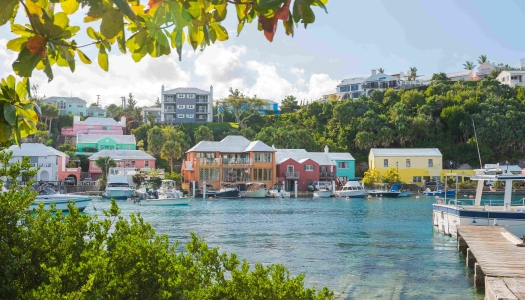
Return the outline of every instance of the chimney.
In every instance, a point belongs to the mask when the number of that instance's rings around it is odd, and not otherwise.
[[[371,71],[371,76],[372,76],[376,75],[376,71],[377,70],[373,69]]]
[[[272,148],[275,149],[275,147],[276,146],[272,145]]]
[[[80,116],[75,115],[74,118],[73,123],[81,122],[80,121]]]
[[[325,144],[324,153],[328,154],[326,153],[329,153],[329,147],[326,145]]]
[[[163,94],[165,89],[164,85],[162,83],[161,90],[161,94]]]
[[[126,126],[126,118],[127,117],[123,116],[122,115],[121,120],[119,123],[125,128]]]

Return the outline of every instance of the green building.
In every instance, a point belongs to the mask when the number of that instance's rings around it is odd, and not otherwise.
[[[77,151],[82,153],[85,152],[91,153],[96,152],[103,150],[136,150],[136,140],[134,135],[115,135],[93,134],[77,134]]]
[[[87,115],[87,116],[96,117],[107,117],[107,112],[103,108],[96,106],[91,106],[86,109]]]
[[[81,116],[87,116],[86,105],[86,101],[80,98],[76,97],[62,97],[52,96],[54,97],[49,97],[43,100],[44,103],[49,104],[53,104],[58,106],[61,115],[65,115],[70,114]]]

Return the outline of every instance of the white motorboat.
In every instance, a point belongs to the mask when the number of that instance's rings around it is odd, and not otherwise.
[[[284,189],[283,185],[277,184],[275,184],[269,191],[268,189],[267,195],[268,197],[277,198],[290,198],[290,192],[284,190]]]
[[[262,183],[260,183],[250,182],[246,184],[246,191],[241,192],[241,197],[250,198],[264,198],[268,195],[268,190],[266,189],[266,185]]]
[[[316,198],[327,198],[331,197],[332,193],[333,192],[329,189],[325,187],[320,187],[319,189],[313,192],[313,197]]]
[[[334,193],[337,197],[341,197],[346,198],[346,197],[353,198],[364,198],[366,194],[366,192],[362,186],[360,185],[358,181],[348,181],[340,190],[336,190]]]
[[[130,187],[128,180],[127,175],[117,174],[119,175],[109,175],[107,181],[106,188],[102,196],[105,198],[123,199],[127,199],[131,197],[135,190]]]
[[[496,225],[505,226],[507,230],[517,236],[521,236],[525,234],[525,206],[522,202],[518,205],[511,203],[512,189],[512,182],[525,180],[525,174],[517,174],[505,173],[500,170],[496,172],[492,169],[478,169],[475,176],[469,179],[478,181],[476,191],[476,195],[474,199],[458,199],[456,194],[455,198],[440,198],[433,206],[433,223],[439,231],[449,235],[457,235],[457,226],[462,225],[470,225],[485,226]],[[482,198],[484,183],[486,181],[505,181],[505,188],[502,205],[495,205],[496,201],[492,200],[488,203],[482,204]],[[453,176],[458,176],[454,174],[449,174]]]
[[[52,202],[56,205],[56,210],[68,211],[68,203],[71,202],[82,212],[90,203],[92,199],[89,197],[79,195],[69,194],[59,194],[55,191],[50,188],[44,188],[39,191],[39,195],[37,195],[33,204],[31,204],[30,209],[38,209],[40,203],[42,202],[46,209],[50,209]]]
[[[195,198],[191,197],[184,197],[184,194],[180,191],[176,189],[176,185],[175,181],[171,180],[162,180],[162,184],[158,191],[148,190],[147,193],[141,194],[141,197],[135,202],[143,206],[167,206],[184,205],[188,205]]]

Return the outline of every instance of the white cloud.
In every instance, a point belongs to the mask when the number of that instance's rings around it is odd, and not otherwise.
[[[291,73],[299,77],[301,77],[303,74],[304,76],[305,70],[301,68],[291,68],[290,70],[290,74]]]

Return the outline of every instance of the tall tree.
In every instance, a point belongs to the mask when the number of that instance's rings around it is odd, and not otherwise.
[[[267,102],[263,100],[259,99],[255,97],[249,97],[245,95],[237,89],[229,88],[230,95],[226,98],[219,101],[219,103],[223,109],[231,111],[235,117],[236,121],[241,129],[246,127],[244,123],[247,120],[252,116],[258,113],[258,109],[263,106],[267,104]]]
[[[130,112],[132,112],[134,111],[137,104],[137,100],[134,99],[134,97],[130,91],[128,98],[126,102],[126,110]]]
[[[475,66],[474,62],[470,61],[466,61],[463,65],[465,70],[472,70],[474,69],[476,65]]]
[[[158,96],[153,107],[157,108],[161,108],[161,102]]]
[[[292,95],[287,95],[281,102],[280,107],[281,113],[289,113],[294,112],[300,108],[298,101],[296,97]]]
[[[415,81],[418,76],[417,73],[417,68],[415,67],[410,67],[409,74],[408,76],[409,80]]]
[[[156,156],[160,155],[161,150],[165,140],[163,136],[163,133],[160,127],[156,126],[153,127],[147,131],[147,142],[148,146],[147,148],[149,153]]]
[[[117,165],[116,161],[111,158],[108,156],[100,156],[95,160],[94,164],[102,170],[102,177],[104,182],[106,181],[109,168],[116,167]]]
[[[379,73],[384,73],[385,71],[381,66],[378,70]]]
[[[169,162],[171,171],[169,172],[173,172],[173,161],[182,150],[178,149],[180,145],[176,142],[171,140],[165,142],[161,149],[160,157],[161,155],[161,157]]]
[[[151,126],[154,126],[155,125],[155,121],[156,117],[153,113],[149,112],[148,113],[146,116],[146,118]]]
[[[202,125],[196,129],[194,133],[195,143],[199,143],[201,141],[213,141],[214,135],[213,137],[213,132],[209,127]]]
[[[48,132],[50,135],[51,131],[52,121],[60,116],[60,112],[58,106],[57,106],[53,104],[45,104],[41,106],[41,111],[42,115],[45,119],[45,122],[48,126]],[[47,124],[48,120],[50,122]]]
[[[488,61],[487,58],[487,56],[485,55],[480,55],[479,59],[478,57],[478,62],[480,65]]]

